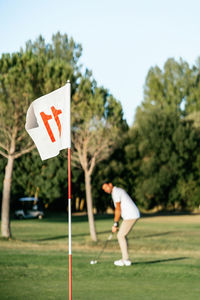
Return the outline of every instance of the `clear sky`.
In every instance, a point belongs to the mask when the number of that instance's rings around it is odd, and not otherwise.
[[[200,0],[194,0],[100,0],[7,0],[0,0],[0,54],[20,50],[28,39],[34,40],[41,34],[49,43],[52,35],[57,32],[66,33],[83,46],[83,54],[81,60],[84,66],[90,69],[98,83],[106,88],[121,102],[126,120],[130,126],[134,119],[134,114],[137,106],[141,104],[143,96],[143,87],[149,67],[157,65],[162,68],[164,63],[170,57],[177,59],[181,57],[189,63],[193,65],[200,54]]]

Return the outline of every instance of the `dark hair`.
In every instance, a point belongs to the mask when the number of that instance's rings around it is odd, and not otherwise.
[[[110,181],[103,181],[101,185],[102,186],[105,184],[109,184],[113,182]]]

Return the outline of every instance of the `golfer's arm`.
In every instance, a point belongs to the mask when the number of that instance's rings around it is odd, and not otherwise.
[[[115,211],[114,222],[119,222],[121,214],[121,209],[120,202],[117,202],[116,204]]]

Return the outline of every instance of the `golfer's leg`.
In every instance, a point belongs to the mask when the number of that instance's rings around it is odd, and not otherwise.
[[[119,231],[117,235],[118,240],[122,254],[122,259],[124,260],[128,260],[129,258],[128,251],[128,247],[126,237],[131,230],[133,226],[136,222],[138,220],[134,219],[132,220],[123,220],[123,221],[120,227]]]

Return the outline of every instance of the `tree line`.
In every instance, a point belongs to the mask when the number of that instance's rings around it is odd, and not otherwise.
[[[79,61],[82,51],[81,45],[76,43],[65,34],[58,33],[53,35],[51,43],[47,44],[41,36],[34,42],[27,42],[25,48],[15,53],[2,55],[0,59],[0,192],[2,196],[2,236],[11,236],[9,209],[14,206],[18,197],[37,195],[44,200],[45,205],[52,209],[66,209],[67,203],[67,156],[65,150],[57,157],[42,162],[24,128],[26,113],[28,107],[33,100],[58,88],[70,80],[72,87],[72,201],[73,211],[87,210],[89,219],[91,238],[97,240],[93,215],[94,208],[101,213],[106,211],[113,204],[101,190],[101,186],[104,181],[111,181],[115,184],[126,189],[141,209],[146,210],[155,208],[169,210],[192,210],[199,207],[200,201],[200,163],[200,112],[200,59],[191,67],[183,60],[168,59],[162,70],[157,66],[151,68],[146,76],[143,101],[137,109],[133,124],[130,128],[123,117],[123,111],[120,103],[110,94],[108,89],[99,86],[88,69],[82,71],[82,67]]]

